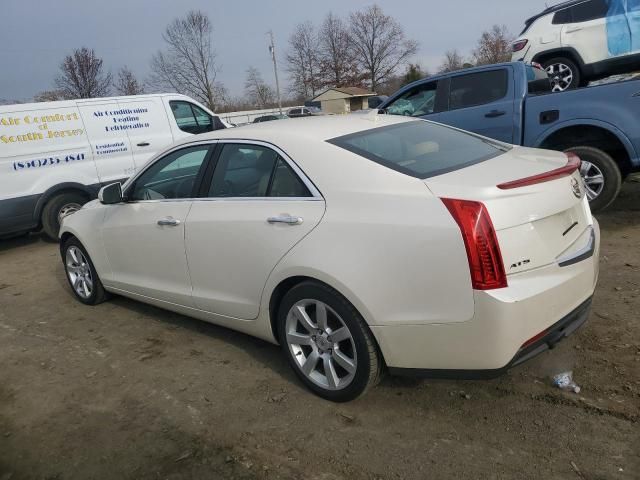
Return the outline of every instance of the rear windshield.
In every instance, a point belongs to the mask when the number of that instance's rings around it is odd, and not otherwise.
[[[465,132],[461,132],[445,126],[425,121],[413,121],[394,125],[372,129],[328,140],[328,142],[392,169],[422,179],[439,175],[467,167],[494,157],[507,151],[509,147]]]

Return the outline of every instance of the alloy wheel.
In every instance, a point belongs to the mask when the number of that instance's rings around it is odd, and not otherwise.
[[[294,304],[289,311],[286,318],[286,340],[290,353],[294,359],[296,365],[309,380],[321,388],[329,390],[341,390],[345,388],[353,381],[357,368],[357,358],[355,344],[351,333],[343,320],[329,305],[317,300],[305,299]]]
[[[65,257],[65,263],[66,271],[72,287],[78,296],[84,299],[88,299],[91,295],[93,291],[93,280],[90,266],[83,252],[77,247],[72,245],[67,250]]]
[[[561,92],[567,90],[573,81],[574,75],[572,69],[568,65],[561,63],[556,63],[548,66],[546,70],[551,81],[552,85],[552,92]]]
[[[605,180],[602,171],[594,164],[588,161],[582,160],[580,169],[580,173],[584,181],[588,200],[591,201],[601,194],[605,185]]]

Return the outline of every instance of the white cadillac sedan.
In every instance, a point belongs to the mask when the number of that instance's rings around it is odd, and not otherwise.
[[[339,117],[315,117],[264,123],[192,137],[166,150],[125,183],[105,186],[97,199],[62,221],[61,252],[69,284],[78,300],[91,306],[101,302],[112,292],[279,343],[296,374],[314,393],[334,401],[350,401],[377,383],[383,369],[395,374],[472,378],[495,376],[551,347],[586,321],[598,274],[599,228],[591,215],[578,169],[579,158],[555,152],[514,147],[431,122],[375,114]]]

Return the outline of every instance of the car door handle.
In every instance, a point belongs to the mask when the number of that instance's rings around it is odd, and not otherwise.
[[[574,27],[566,30],[565,33],[572,33],[580,31],[584,28],[581,27]]]
[[[494,118],[502,116],[506,114],[506,112],[505,111],[493,110],[485,114],[485,117],[488,118]]]
[[[150,145],[150,143],[148,142],[141,142],[136,145],[139,147],[146,147]]]
[[[302,217],[287,215],[277,216],[267,218],[268,223],[273,224],[278,223],[282,223],[290,225],[299,225],[303,223],[303,219]]]
[[[181,221],[172,217],[166,217],[157,221],[157,224],[161,226],[176,226],[180,225]]]

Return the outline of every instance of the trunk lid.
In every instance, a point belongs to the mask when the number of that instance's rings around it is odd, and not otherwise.
[[[577,247],[575,243],[586,242],[584,233],[593,223],[582,181],[578,172],[548,181],[511,189],[499,189],[497,185],[545,173],[565,166],[568,160],[566,155],[556,152],[519,147],[515,147],[510,151],[489,160],[458,170],[424,180],[428,188],[438,197],[478,201],[485,205],[495,228],[504,264],[504,268],[507,275],[523,272],[554,263],[564,253]]]

